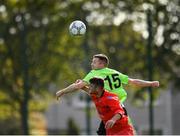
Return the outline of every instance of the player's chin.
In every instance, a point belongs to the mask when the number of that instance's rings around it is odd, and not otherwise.
[[[90,95],[97,95],[97,93],[94,93],[90,92]]]
[[[95,97],[93,96],[97,96],[97,93],[90,93],[90,96]]]

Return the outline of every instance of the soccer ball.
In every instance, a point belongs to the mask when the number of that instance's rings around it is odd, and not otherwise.
[[[82,21],[78,20],[74,21],[70,24],[69,29],[70,34],[74,36],[81,36],[85,34],[86,32],[86,26]]]

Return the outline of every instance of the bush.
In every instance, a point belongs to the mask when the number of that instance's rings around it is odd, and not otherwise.
[[[14,118],[9,118],[7,119],[0,119],[0,135],[9,135],[14,134],[19,135],[17,134],[22,134],[21,126],[20,125],[20,121],[18,119]]]

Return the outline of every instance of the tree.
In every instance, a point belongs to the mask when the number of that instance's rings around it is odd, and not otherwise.
[[[153,62],[155,66],[154,78],[161,81],[161,84],[165,87],[169,80],[175,83],[179,83],[179,33],[179,0],[164,1],[160,0],[156,1],[152,0],[138,0],[134,1],[130,0],[103,0],[99,1],[89,0],[59,0],[50,1],[42,0],[31,0],[11,1],[5,0],[0,2],[0,86],[0,90],[4,97],[2,104],[9,105],[9,110],[12,110],[23,117],[21,123],[28,119],[28,109],[29,101],[37,99],[37,97],[42,98],[47,95],[49,85],[53,83],[61,87],[65,86],[76,79],[84,76],[87,63],[83,63],[87,58],[90,62],[90,58],[85,57],[98,53],[106,53],[111,59],[111,67],[133,76],[146,78],[147,77],[145,57],[146,27],[143,27],[146,20],[145,15],[146,7],[153,9],[153,32],[155,36],[153,50]],[[69,36],[68,31],[69,24],[73,21],[78,19],[83,20],[88,26],[86,36],[78,38]],[[23,107],[27,107],[27,112],[23,112]],[[85,44],[89,44],[86,51]],[[22,129],[25,129],[22,123]],[[24,94],[27,94],[26,99]]]
[[[26,1],[2,1],[0,5],[4,10],[1,15],[1,26],[0,28],[1,32],[0,36],[1,40],[0,49],[0,64],[1,68],[0,75],[0,83],[1,81],[0,89],[6,96],[6,100],[10,106],[14,107],[15,111],[13,112],[19,111],[21,119],[23,134],[28,134],[28,118],[29,100],[36,99],[37,94],[41,97],[45,96],[45,93],[47,93],[48,85],[52,82],[58,81],[58,78],[61,82],[62,80],[61,85],[68,81],[72,80],[73,75],[70,67],[74,67],[74,70],[81,71],[72,65],[75,64],[69,64],[66,59],[76,62],[81,54],[78,50],[78,46],[80,46],[82,41],[81,39],[77,40],[74,40],[67,35],[66,29],[68,26],[68,22],[64,19],[63,15],[58,16],[62,9],[56,9],[56,5],[61,5],[61,3],[57,1],[52,2],[46,1]],[[73,59],[77,55],[77,60]],[[69,45],[67,44],[72,43]]]
[[[67,135],[79,135],[79,130],[77,126],[72,118],[69,118],[67,124],[68,125],[67,128]]]

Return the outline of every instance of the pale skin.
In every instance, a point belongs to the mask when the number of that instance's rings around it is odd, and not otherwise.
[[[61,90],[57,91],[56,95],[57,99],[58,99],[65,94],[76,91],[83,88],[88,85],[87,83],[82,80],[78,79],[76,82]],[[159,81],[149,81],[138,79],[129,78],[128,80],[128,84],[133,85],[140,87],[159,87]],[[92,59],[91,68],[94,69],[102,69],[106,67],[106,65],[103,61],[98,58],[94,58]]]

